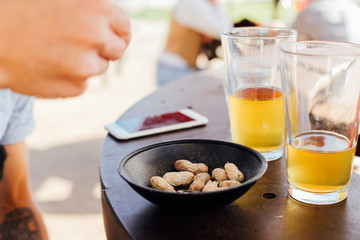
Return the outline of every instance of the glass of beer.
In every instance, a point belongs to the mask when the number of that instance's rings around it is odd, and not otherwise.
[[[283,87],[283,94],[285,101],[288,128],[287,135],[287,160],[288,190],[290,196],[301,202],[318,205],[334,204],[346,199],[350,180],[358,136],[360,97],[360,45],[347,43],[320,41],[307,41],[303,42],[284,43],[281,47],[281,67]]]
[[[297,31],[285,28],[265,27],[239,27],[221,33],[221,39],[224,55],[225,69],[224,86],[229,112],[231,137],[233,142],[250,147],[260,152],[269,161],[278,159],[282,157],[284,150],[286,124],[281,86],[280,61],[280,43],[296,41],[297,35]]]

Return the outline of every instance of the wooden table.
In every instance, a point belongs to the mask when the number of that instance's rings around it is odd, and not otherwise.
[[[239,199],[218,212],[196,215],[174,214],[162,210],[133,191],[125,181],[121,179],[117,171],[117,167],[119,160],[132,151],[138,148],[155,143],[172,140],[196,138],[207,139],[214,139],[230,141],[229,122],[221,77],[215,73],[204,72],[170,84],[140,101],[127,111],[121,118],[150,115],[189,107],[209,118],[208,126],[147,137],[129,141],[118,141],[108,135],[104,142],[100,162],[100,173],[102,193],[102,202],[104,221],[107,239],[143,239],[147,240],[172,239],[278,239],[312,239],[316,240],[345,239],[360,239],[360,176],[356,174],[352,176],[348,198],[339,204],[327,206],[311,206],[299,203],[288,197],[285,164],[285,158],[268,163],[268,170],[249,192]]]

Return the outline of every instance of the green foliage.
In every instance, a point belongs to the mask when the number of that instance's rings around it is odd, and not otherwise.
[[[274,6],[272,1],[253,1],[239,2],[234,1],[228,2],[224,5],[225,10],[228,12],[230,17],[236,22],[246,18],[252,21],[260,23],[264,23],[268,22],[272,20],[274,15]],[[290,9],[284,9],[279,3],[278,10],[278,14],[279,18],[286,22],[291,21],[296,15],[296,11],[294,8]]]
[[[169,21],[171,16],[171,9],[157,8],[149,8],[135,13],[131,12],[127,12],[128,16],[129,16],[132,18],[144,20],[157,21]]]
[[[223,6],[224,10],[228,12],[230,17],[236,22],[246,18],[252,21],[263,23],[269,22],[273,18],[274,14],[274,6],[272,1],[252,1],[229,1],[224,3]],[[132,18],[144,20],[157,21],[169,21],[171,16],[171,9],[163,8],[146,8],[138,12],[126,12]],[[290,9],[285,9],[279,4],[278,9],[279,18],[286,22],[291,21],[296,14],[296,10],[294,8]]]

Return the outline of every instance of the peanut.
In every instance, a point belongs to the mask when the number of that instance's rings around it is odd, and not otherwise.
[[[205,185],[211,178],[209,174],[207,173],[197,173],[199,174],[195,175],[194,180],[191,184],[189,188],[190,191],[193,192],[201,192]]]
[[[177,160],[174,164],[175,168],[179,171],[186,171],[191,172],[196,175],[197,174],[201,172],[208,172],[208,168],[205,164],[201,163],[193,163],[187,160]]]
[[[244,180],[244,176],[243,174],[238,168],[235,164],[231,163],[226,163],[224,167],[228,177],[231,180],[236,180],[240,182],[242,182]]]
[[[185,189],[181,189],[176,192],[180,193],[188,193],[189,191]]]
[[[172,192],[175,192],[174,188],[164,179],[161,177],[157,176],[153,176],[152,178],[151,176],[150,182],[151,186],[156,189]]]
[[[163,175],[163,178],[171,185],[175,187],[180,186],[186,186],[190,185],[194,178],[194,174],[190,172],[184,171],[180,172],[168,172]]]
[[[228,180],[228,178],[225,170],[221,168],[215,168],[212,172],[212,178],[218,181],[219,182],[226,180]]]
[[[226,187],[230,187],[239,185],[242,184],[238,181],[234,180],[226,180],[219,183],[219,185],[220,188]]]
[[[217,191],[221,189],[218,187],[218,183],[217,181],[213,181],[209,180],[206,184],[203,189],[203,192],[208,192]]]

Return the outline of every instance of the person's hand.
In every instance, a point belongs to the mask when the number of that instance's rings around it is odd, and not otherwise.
[[[127,16],[114,4],[108,0],[1,0],[0,5],[0,88],[9,88],[14,91],[25,94],[43,97],[64,97],[80,95],[85,89],[86,81],[89,77],[103,73],[107,68],[109,61],[119,59],[130,42],[130,25]]]

